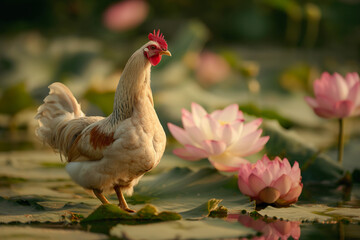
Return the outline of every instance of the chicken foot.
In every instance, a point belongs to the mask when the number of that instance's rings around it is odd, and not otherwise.
[[[103,203],[101,204],[109,204],[109,202],[106,198],[102,193],[103,192],[97,189],[93,189],[93,192],[98,199]]]
[[[129,208],[125,199],[120,189],[120,186],[116,185],[115,184],[114,189],[117,195],[119,202],[119,207],[124,210],[131,213],[136,211]]]

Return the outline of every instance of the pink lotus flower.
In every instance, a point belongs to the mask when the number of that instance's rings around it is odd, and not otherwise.
[[[295,161],[293,168],[285,157],[282,161],[278,156],[273,160],[271,160],[265,155],[262,159],[253,164],[247,164],[240,168],[239,171],[238,185],[241,192],[246,195],[251,197],[252,200],[256,200],[257,204],[263,203],[270,204],[274,204],[278,206],[287,206],[297,201],[302,191],[303,184],[301,182],[301,174],[298,162]]]
[[[141,0],[127,0],[120,2],[118,2],[112,5],[105,11],[104,16],[104,22],[105,26],[111,30],[118,31],[122,31],[130,29],[136,27],[144,21],[148,14],[149,9],[148,5],[145,1]]]
[[[314,85],[315,99],[311,97],[305,97],[306,102],[311,106],[316,114],[321,117],[326,118],[341,118],[358,115],[360,114],[360,86],[359,75],[356,73],[348,73],[345,78],[344,78],[336,72],[332,75],[324,71],[320,79],[315,80]]]
[[[263,119],[257,119],[251,122],[244,124],[243,114],[239,109],[237,104],[233,104],[227,107],[223,110],[218,110],[208,114],[199,104],[191,103],[192,113],[184,109],[182,111],[182,121],[184,129],[169,123],[167,124],[172,135],[185,147],[174,149],[174,154],[186,160],[195,161],[204,158],[208,158],[212,165],[219,170],[231,172],[239,169],[241,165],[248,162],[245,157],[260,151],[268,140],[269,136],[261,137],[262,130],[258,129]]]
[[[230,216],[230,220],[235,219],[243,225],[251,228],[263,234],[259,239],[271,240],[286,239],[290,237],[296,240],[300,238],[301,231],[300,226],[300,222],[292,221],[287,221],[275,220],[277,221],[270,220],[264,221],[263,218],[254,219],[250,216],[245,214],[234,214]]]

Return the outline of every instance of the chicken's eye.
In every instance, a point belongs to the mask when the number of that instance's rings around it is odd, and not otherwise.
[[[150,47],[151,50],[155,50],[156,47],[153,45],[151,46]]]

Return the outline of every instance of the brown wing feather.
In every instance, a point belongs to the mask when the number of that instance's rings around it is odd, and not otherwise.
[[[115,141],[114,137],[114,133],[108,134],[106,134],[100,131],[98,126],[95,126],[90,132],[90,143],[94,149],[101,149],[108,146],[114,142]]]
[[[115,141],[114,137],[114,133],[108,134],[105,133],[100,130],[99,124],[94,125],[89,127],[84,131],[76,138],[68,152],[68,162],[89,161],[95,161],[99,160],[103,158],[103,151],[106,147],[110,145]]]
[[[72,145],[68,153],[68,157],[67,160],[68,162],[79,161],[81,159],[83,159],[83,161],[88,161],[83,158],[80,157],[84,154],[81,154],[78,148],[79,142],[82,137],[82,135],[79,135],[75,140]]]

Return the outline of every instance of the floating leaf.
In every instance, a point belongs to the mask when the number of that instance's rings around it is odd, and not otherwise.
[[[221,239],[245,237],[257,233],[253,230],[242,226],[236,223],[225,222],[225,221],[218,219],[208,219],[201,221],[187,221],[183,220],[172,222],[159,223],[134,226],[118,224],[110,230],[110,235],[118,238],[135,239],[155,239],[159,240],[166,239]]]
[[[223,200],[216,199],[210,199],[210,200],[203,204],[195,208],[185,212],[181,213],[181,215],[185,218],[191,218],[191,216],[200,216],[196,218],[198,219],[206,217],[207,217],[213,212],[220,209],[219,208],[218,204]]]
[[[157,216],[157,210],[154,206],[150,205],[147,205],[141,209],[137,212],[135,216],[137,217],[135,218],[144,219],[152,219],[156,214]]]
[[[304,182],[309,181],[327,181],[325,180],[336,181],[343,175],[343,170],[339,164],[324,154],[321,154],[308,144],[303,141],[296,135],[290,131],[283,129],[277,122],[267,122],[263,124],[264,135],[269,135],[270,139],[265,146],[265,149],[270,158],[277,156],[288,158],[289,162],[292,164],[296,161],[298,161],[302,171],[301,175]]]
[[[90,228],[94,232],[105,233],[109,233],[109,230],[114,226],[120,223],[122,224],[133,225],[166,221],[180,220],[181,216],[177,213],[168,211],[160,212],[152,205],[146,205],[135,214],[131,214],[121,209],[117,205],[111,204],[105,204],[100,206],[94,211],[86,218],[81,221],[81,224],[85,230]]]
[[[164,211],[159,213],[157,209],[153,206],[148,204],[138,211],[134,217],[135,219],[140,220],[146,220],[161,221],[165,221],[180,220],[181,218],[181,216],[177,213],[168,211]]]
[[[137,222],[142,223],[145,221],[152,221],[177,220],[182,219],[180,215],[176,213],[167,211],[168,212],[163,212],[159,213],[155,207],[151,205],[146,205],[135,214],[131,214],[123,210],[116,205],[112,204],[102,204],[95,210],[86,218],[81,222],[85,223],[94,221],[98,221],[115,220],[127,222],[129,220],[135,220],[131,223]]]
[[[53,225],[45,226],[47,225],[42,225],[42,227],[17,226],[0,226],[0,235],[1,239],[21,240],[24,239],[41,239],[64,240],[62,239],[71,240],[77,240],[81,239],[92,240],[96,240],[107,239],[107,236],[103,234],[93,233],[84,231],[76,230],[59,229],[55,229]]]
[[[17,177],[13,177],[1,176],[0,179],[0,186],[3,187],[9,187],[13,184],[19,183],[26,182],[26,179]]]
[[[131,215],[127,212],[121,209],[116,205],[112,204],[104,204],[102,205],[101,205],[88,216],[82,222],[96,221],[111,220],[117,219],[126,220],[133,219],[133,216]]]
[[[223,199],[223,203],[227,208],[244,209],[251,209],[249,202],[249,198],[241,194],[237,186],[237,176],[227,176],[223,175],[216,170],[211,168],[203,168],[198,171],[193,171],[188,168],[179,168],[177,167],[169,171],[155,176],[151,178],[142,180],[135,188],[134,192],[136,193],[137,197],[142,196],[146,196],[148,202],[167,210],[172,210],[176,208],[178,212],[189,212],[186,216],[188,218],[197,218],[203,216],[204,211],[189,211],[206,202],[207,205],[209,199]],[[207,212],[206,208],[204,205],[205,212]],[[131,196],[129,200],[131,201]]]
[[[61,162],[56,163],[52,162],[43,162],[41,165],[47,168],[64,168],[66,164]]]
[[[87,213],[90,208],[88,205],[78,204],[66,204],[62,203],[59,207],[53,198],[51,202],[48,202],[49,200],[43,197],[25,196],[19,196],[21,197],[4,198],[0,198],[0,223],[9,223],[16,222],[20,223],[41,222],[47,222],[58,223],[66,221],[64,218],[65,215],[70,213],[75,214],[80,214]]]
[[[271,218],[281,218],[292,221],[313,222],[324,223],[338,221],[343,219],[347,219],[356,222],[360,222],[360,209],[356,208],[340,208],[325,206],[327,205],[318,204],[316,205],[293,205],[287,208],[275,208],[270,206],[258,212],[263,216],[267,216]]]

